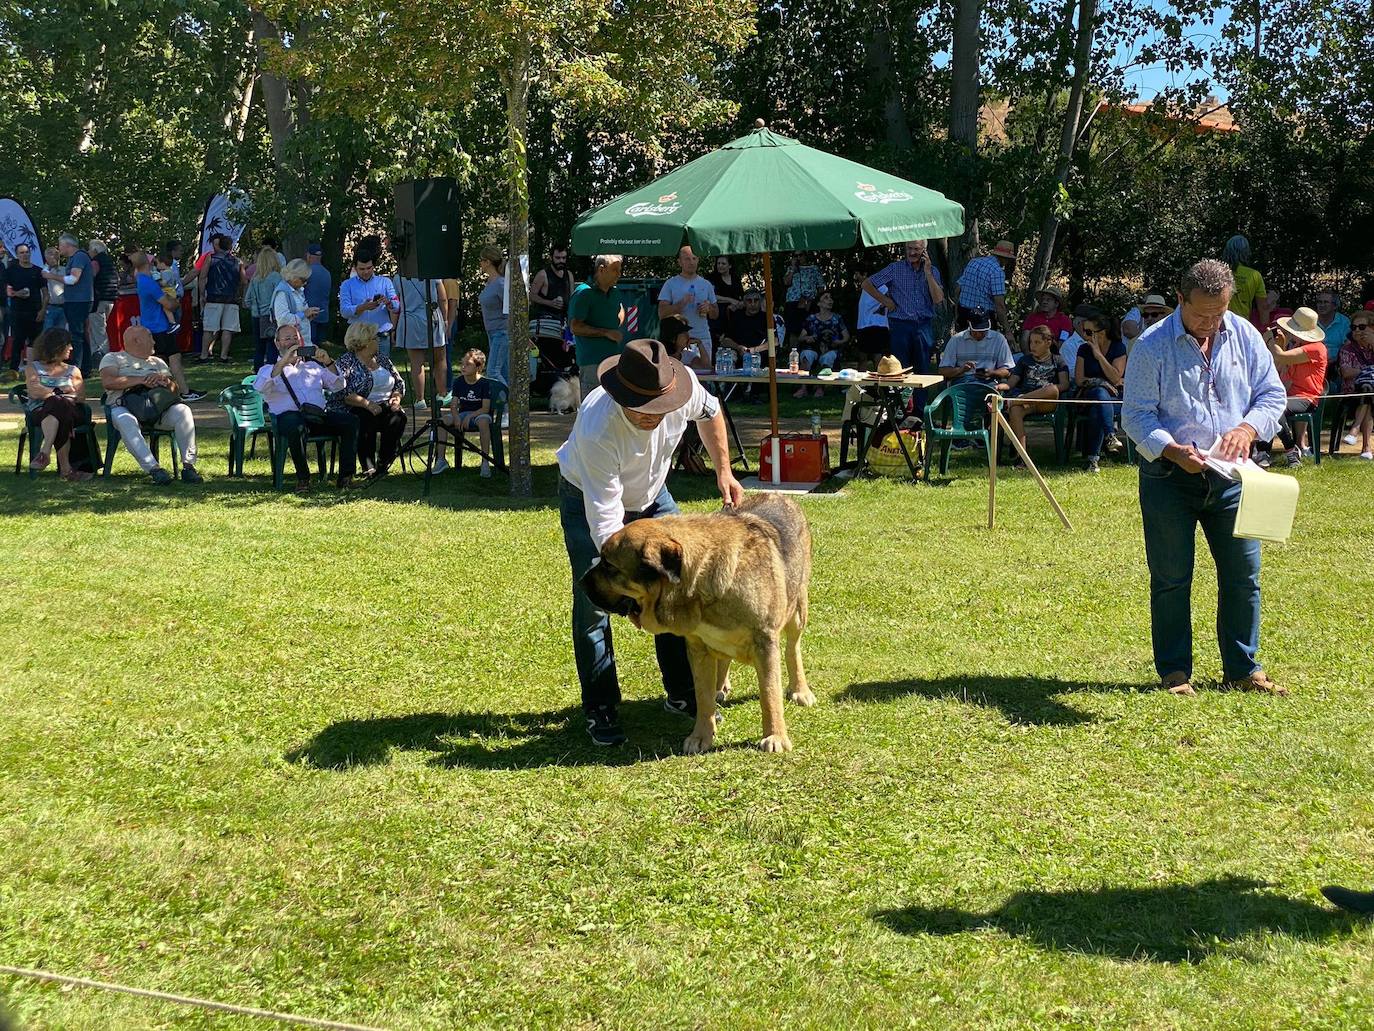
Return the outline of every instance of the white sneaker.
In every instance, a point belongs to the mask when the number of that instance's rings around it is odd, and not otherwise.
[[[1356,445],[1359,439],[1353,434],[1347,434],[1342,438],[1345,445]]]
[[[443,407],[449,406],[452,402],[453,397],[452,392],[436,398],[436,404]]]
[[[1374,461],[1374,451],[1367,450],[1362,452],[1359,457],[1363,460],[1370,461]]]
[[[479,476],[483,478],[491,478],[492,474],[489,464],[484,460],[481,464],[479,472]]]
[[[450,466],[446,459],[441,456],[436,462],[432,468],[431,473],[432,476],[437,476],[449,470]]]
[[[500,426],[501,429],[509,429],[509,417],[507,413],[503,413]]]
[[[424,411],[428,409],[427,403],[423,398],[416,401],[414,406],[417,411]]]

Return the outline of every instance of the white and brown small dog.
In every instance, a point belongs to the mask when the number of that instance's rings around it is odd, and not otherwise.
[[[577,376],[571,376],[558,379],[551,385],[549,399],[549,411],[554,414],[575,414],[579,408],[582,400],[580,382]]]

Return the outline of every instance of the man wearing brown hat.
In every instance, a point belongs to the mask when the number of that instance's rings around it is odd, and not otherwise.
[[[995,311],[998,328],[1010,338],[1014,338],[1014,328],[1010,321],[1005,303],[1006,283],[1006,272],[1015,262],[1015,247],[1009,240],[998,241],[990,254],[970,260],[954,287],[954,298],[958,311],[954,328],[957,332],[967,328],[973,309],[982,308],[990,313]]]
[[[704,389],[693,372],[671,356],[661,342],[641,338],[598,365],[599,385],[584,398],[569,438],[558,451],[561,525],[571,565],[573,586],[573,648],[589,735],[597,745],[616,745],[626,740],[616,713],[621,699],[608,614],[594,605],[579,584],[607,539],[631,521],[677,514],[679,509],[665,485],[673,456],[689,422],[695,422],[716,474],[721,497],[728,507],[742,502],[743,492],[731,470],[725,425],[718,400]],[[655,648],[667,697],[664,708],[695,719],[695,691],[684,639],[673,635],[656,635]]]

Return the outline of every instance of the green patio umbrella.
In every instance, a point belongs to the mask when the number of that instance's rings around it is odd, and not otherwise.
[[[769,382],[772,435],[777,440],[776,343],[773,338],[771,252],[840,249],[960,235],[964,231],[963,207],[937,192],[861,164],[820,151],[772,132],[759,121],[753,132],[583,215],[572,229],[572,246],[580,254],[671,255],[687,243],[700,255],[763,254],[769,346]]]

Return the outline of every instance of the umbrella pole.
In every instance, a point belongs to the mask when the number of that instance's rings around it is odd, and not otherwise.
[[[772,482],[776,484],[781,483],[779,426],[776,359],[777,343],[775,333],[773,287],[771,259],[771,253],[766,251],[763,255],[763,272],[765,284],[765,304],[768,351],[770,423],[771,423],[771,448]]]

